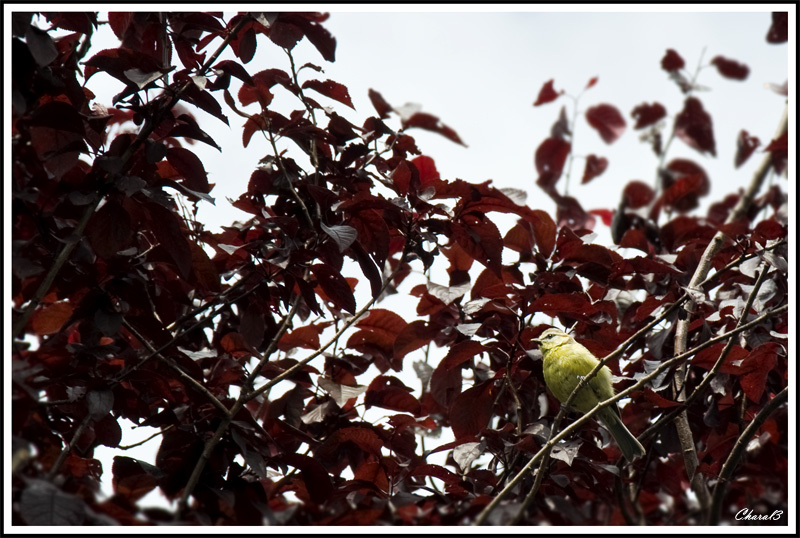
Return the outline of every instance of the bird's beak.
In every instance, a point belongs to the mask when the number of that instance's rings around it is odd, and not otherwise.
[[[534,338],[530,340],[538,345],[540,345],[542,341],[537,338]]]

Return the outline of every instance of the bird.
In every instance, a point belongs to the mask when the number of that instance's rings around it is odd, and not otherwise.
[[[564,404],[580,381],[600,362],[589,350],[564,331],[554,328],[548,328],[537,338],[532,340],[538,344],[543,356],[543,372],[546,385],[557,399]],[[636,438],[627,428],[622,421],[619,409],[616,403],[601,409],[595,414],[602,424],[608,429],[628,463],[645,454],[645,450]],[[570,404],[572,408],[584,414],[592,409],[600,402],[615,396],[610,369],[604,365],[578,393]]]

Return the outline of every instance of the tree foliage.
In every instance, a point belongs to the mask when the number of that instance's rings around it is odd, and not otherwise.
[[[607,145],[638,130],[659,158],[656,186],[633,180],[621,189],[619,207],[590,213],[564,187],[577,152],[565,108],[535,152],[536,184],[556,202],[556,215],[523,204],[514,191],[439,176],[434,159],[422,152],[412,135],[422,128],[462,144],[457,132],[429,112],[400,113],[376,90],[368,94],[376,112],[356,124],[328,106],[333,101],[353,108],[349,90],[313,63],[297,64],[293,49],[306,39],[326,62],[335,61],[336,43],[321,13],[108,13],[119,46],[87,55],[100,18],[93,13],[12,14],[13,432],[13,519],[19,525],[144,524],[263,525],[647,524],[730,523],[742,507],[763,515],[787,509],[788,288],[786,167],[788,150],[785,118],[776,134],[739,132],[736,167],[750,158],[763,158],[750,186],[698,209],[713,180],[700,164],[736,133],[716,133],[692,74],[676,49],[656,59],[686,98],[680,111],[646,101],[626,115],[611,103],[593,103],[581,116]],[[618,375],[625,423],[647,448],[647,456],[627,466],[605,431],[587,416],[564,428],[565,410],[544,388],[540,356],[531,341],[551,324],[566,327]],[[198,109],[241,131],[241,144],[262,144],[266,153],[233,205],[252,217],[212,233],[196,217],[197,204],[210,203],[213,185],[193,145],[204,144],[224,152],[226,145],[194,118]],[[144,461],[122,455],[123,419],[159,430],[156,460]],[[726,84],[747,79],[749,67],[719,55],[710,61]],[[109,107],[96,103],[90,87],[99,73],[113,77],[120,90]],[[246,66],[263,46],[285,50],[287,61],[255,73]],[[581,181],[602,181],[610,160],[589,154]],[[597,216],[609,226],[619,249],[587,241]],[[564,98],[552,79],[537,93],[536,107]],[[675,138],[697,151],[697,160],[669,157],[668,149]],[[766,38],[785,43],[787,18],[776,13]],[[161,508],[143,507],[140,499],[156,489],[172,502]],[[400,294],[417,310],[409,316],[381,303]],[[109,467],[94,457],[99,446],[121,448]],[[273,105],[279,92],[295,99],[291,111]],[[99,482],[111,476],[114,496],[100,495]],[[498,227],[498,214],[514,219],[506,231]],[[412,370],[420,377],[422,391],[408,385]],[[435,437],[442,430],[452,432],[452,442]],[[429,279],[435,269],[449,281]]]

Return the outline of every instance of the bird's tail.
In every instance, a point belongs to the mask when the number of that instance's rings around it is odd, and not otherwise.
[[[645,455],[645,451],[643,447],[632,433],[626,427],[619,416],[613,412],[608,412],[602,417],[605,425],[615,440],[626,460],[631,462],[637,457]]]

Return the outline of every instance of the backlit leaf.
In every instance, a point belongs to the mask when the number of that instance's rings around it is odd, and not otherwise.
[[[724,77],[736,80],[745,80],[749,74],[749,68],[745,65],[733,60],[725,58],[721,56],[716,56],[711,60],[711,64],[716,66],[719,73]]]
[[[601,104],[590,108],[586,112],[586,118],[589,124],[597,130],[604,142],[610,144],[617,140],[624,132],[627,124],[617,108],[612,105],[606,104]]]
[[[559,92],[556,92],[553,87],[554,80],[552,79],[544,84],[540,90],[536,100],[532,106],[539,106],[546,103],[551,102],[558,98],[560,95],[564,93],[563,90]]]
[[[667,71],[676,71],[681,69],[685,66],[685,62],[681,56],[673,49],[668,49],[664,57],[662,58],[661,63],[662,68]]]
[[[711,116],[705,110],[700,100],[694,97],[690,97],[686,99],[683,110],[676,116],[675,123],[675,134],[688,145],[702,153],[709,153],[713,156],[716,156],[716,150]]]
[[[591,155],[587,156],[585,168],[581,183],[583,184],[587,183],[604,172],[608,166],[608,160],[603,157],[598,157],[592,153]]]
[[[758,138],[754,136],[750,136],[746,130],[741,130],[737,138],[737,148],[734,162],[736,169],[746,162],[760,144],[760,142]]]

